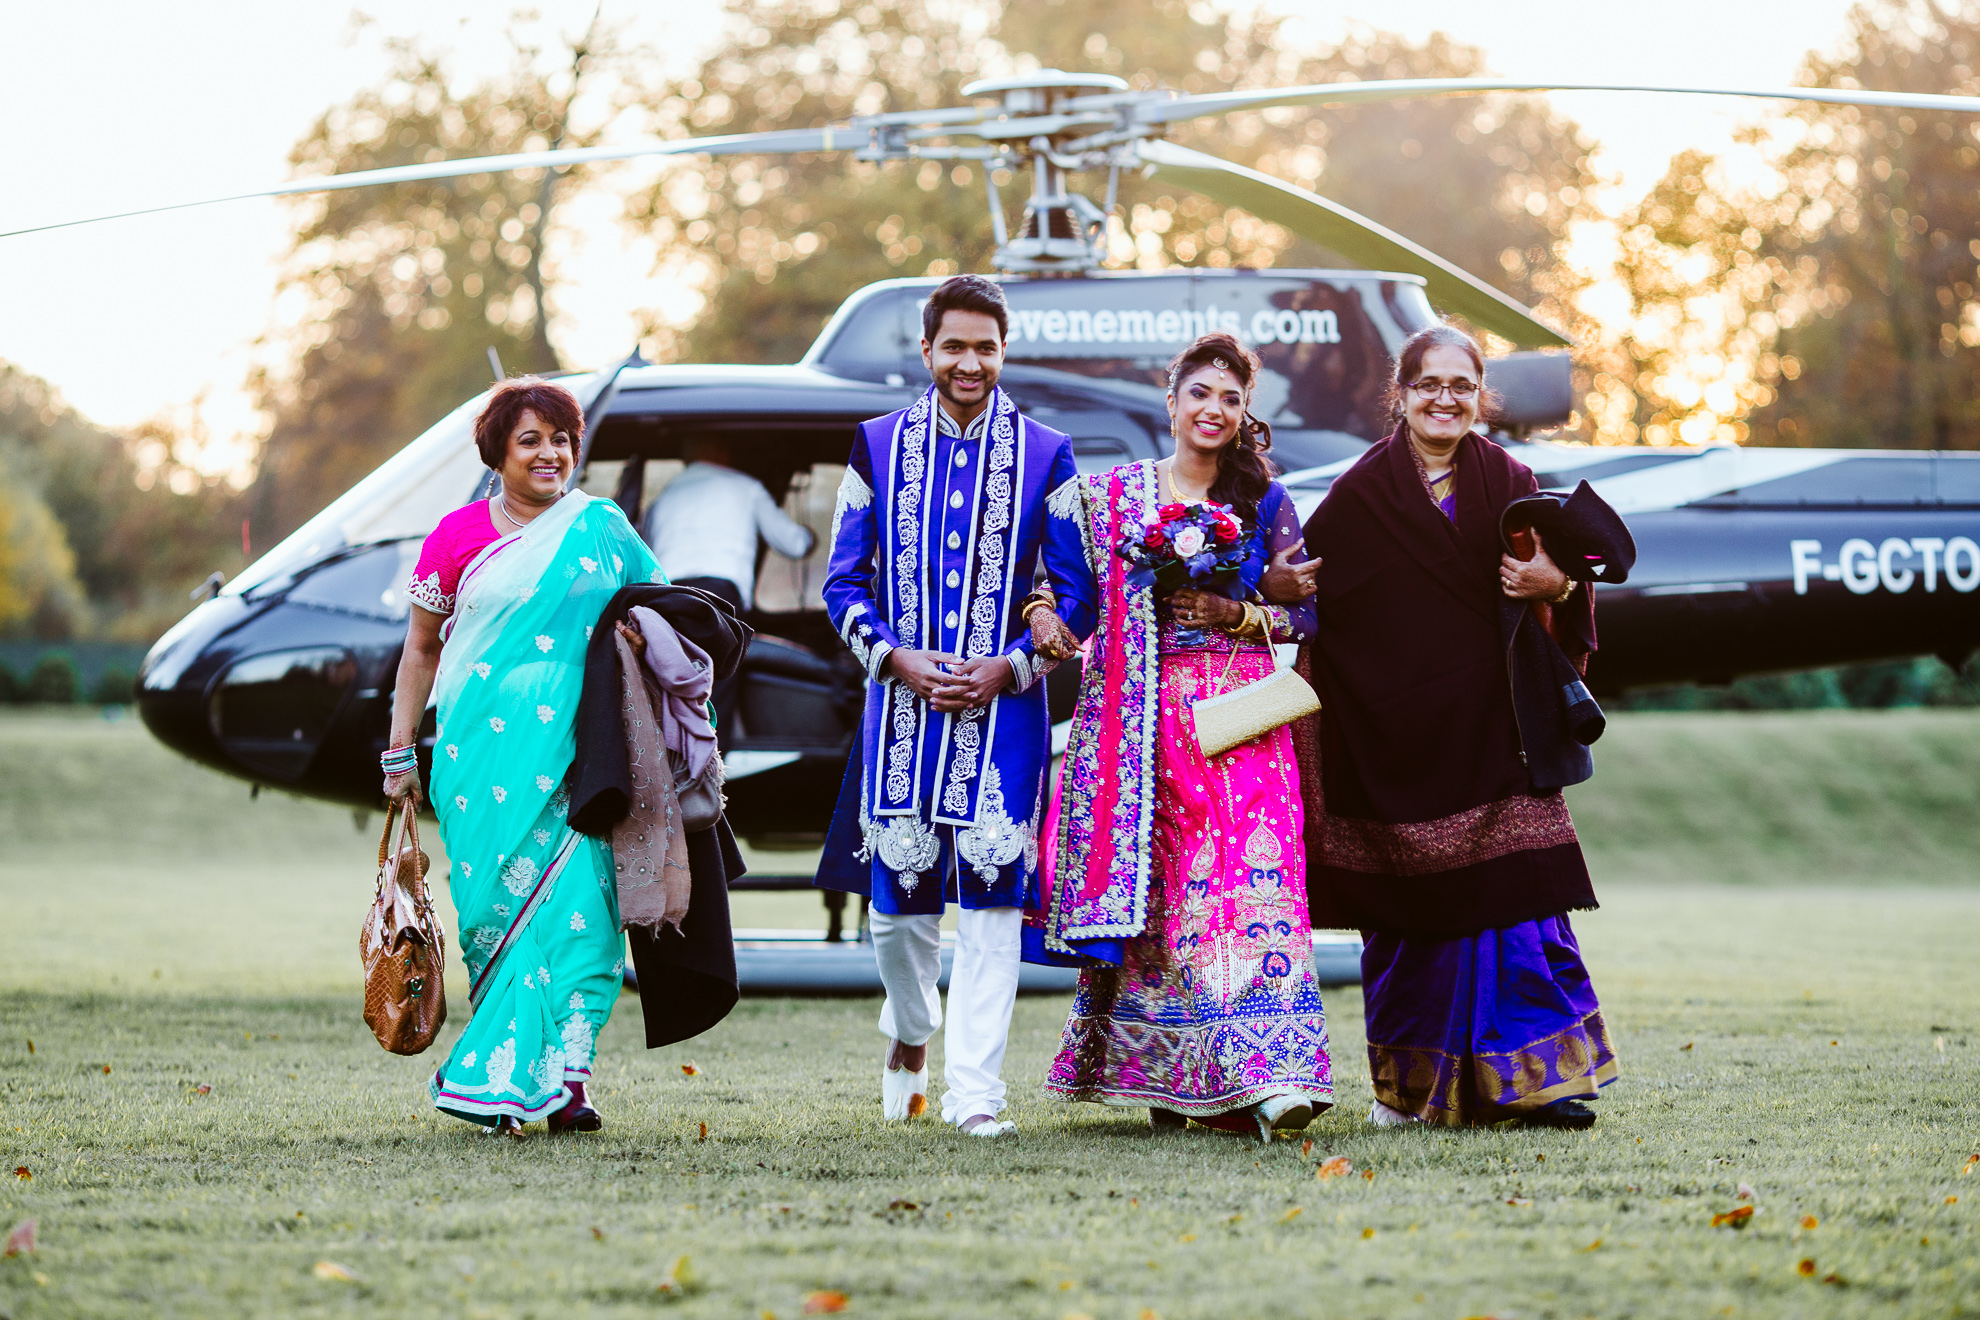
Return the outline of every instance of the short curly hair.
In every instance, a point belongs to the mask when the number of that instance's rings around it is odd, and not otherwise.
[[[506,456],[508,441],[524,411],[531,411],[556,431],[567,432],[574,447],[581,442],[584,430],[583,412],[576,398],[565,387],[536,376],[521,376],[504,381],[494,389],[474,423],[473,432],[478,452],[486,468],[499,471]]]

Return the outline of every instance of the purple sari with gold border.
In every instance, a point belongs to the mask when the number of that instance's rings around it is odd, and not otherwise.
[[[1439,1125],[1468,1125],[1515,1117],[1562,1099],[1590,1099],[1619,1073],[1616,1054],[1566,913],[1596,906],[1585,864],[1561,792],[1534,792],[1521,747],[1498,625],[1498,512],[1537,485],[1531,473],[1481,436],[1461,441],[1448,479],[1433,490],[1401,429],[1343,473],[1306,527],[1307,549],[1322,559],[1316,640],[1308,664],[1324,708],[1296,729],[1304,794],[1309,887],[1316,924],[1360,928],[1370,1067],[1376,1098],[1398,1112]],[[1583,615],[1577,634],[1593,638],[1592,604],[1584,587],[1561,609]]]

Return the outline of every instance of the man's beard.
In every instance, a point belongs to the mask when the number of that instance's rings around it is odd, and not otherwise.
[[[952,377],[935,376],[935,384],[939,394],[957,409],[965,410],[985,404],[996,387],[998,377],[985,372],[983,391],[976,401],[968,401],[958,397],[952,388]]]

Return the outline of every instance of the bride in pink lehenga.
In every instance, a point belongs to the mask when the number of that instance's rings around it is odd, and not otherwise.
[[[1203,756],[1196,738],[1193,703],[1272,673],[1272,643],[1305,642],[1314,631],[1311,579],[1291,498],[1269,474],[1270,431],[1246,411],[1259,360],[1230,335],[1209,335],[1179,356],[1169,370],[1174,457],[1078,478],[1053,497],[1055,515],[1080,518],[1101,602],[1060,782],[1047,825],[1043,908],[1028,915],[1027,958],[1083,965],[1078,994],[1044,1089],[1064,1099],[1147,1108],[1156,1126],[1184,1126],[1190,1119],[1233,1130],[1301,1129],[1333,1100],[1328,1039],[1313,964],[1304,877],[1303,808],[1291,735],[1285,726],[1213,757]],[[1133,583],[1116,548],[1171,506],[1203,502],[1230,506],[1251,549],[1230,596],[1185,589],[1158,600],[1154,586]],[[1291,607],[1264,603],[1257,588],[1267,572],[1294,582],[1309,599]]]

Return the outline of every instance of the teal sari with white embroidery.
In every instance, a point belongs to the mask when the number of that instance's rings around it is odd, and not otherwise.
[[[609,844],[571,829],[564,780],[571,763],[588,640],[615,590],[628,584],[664,580],[653,557],[615,504],[573,491],[523,529],[486,547],[464,570],[444,639],[436,683],[437,731],[430,792],[448,857],[461,949],[471,980],[471,1018],[430,1085],[437,1109],[485,1125],[506,1114],[524,1122],[546,1117],[570,1099],[569,1082],[589,1079],[596,1040],[620,993],[624,957]]]

